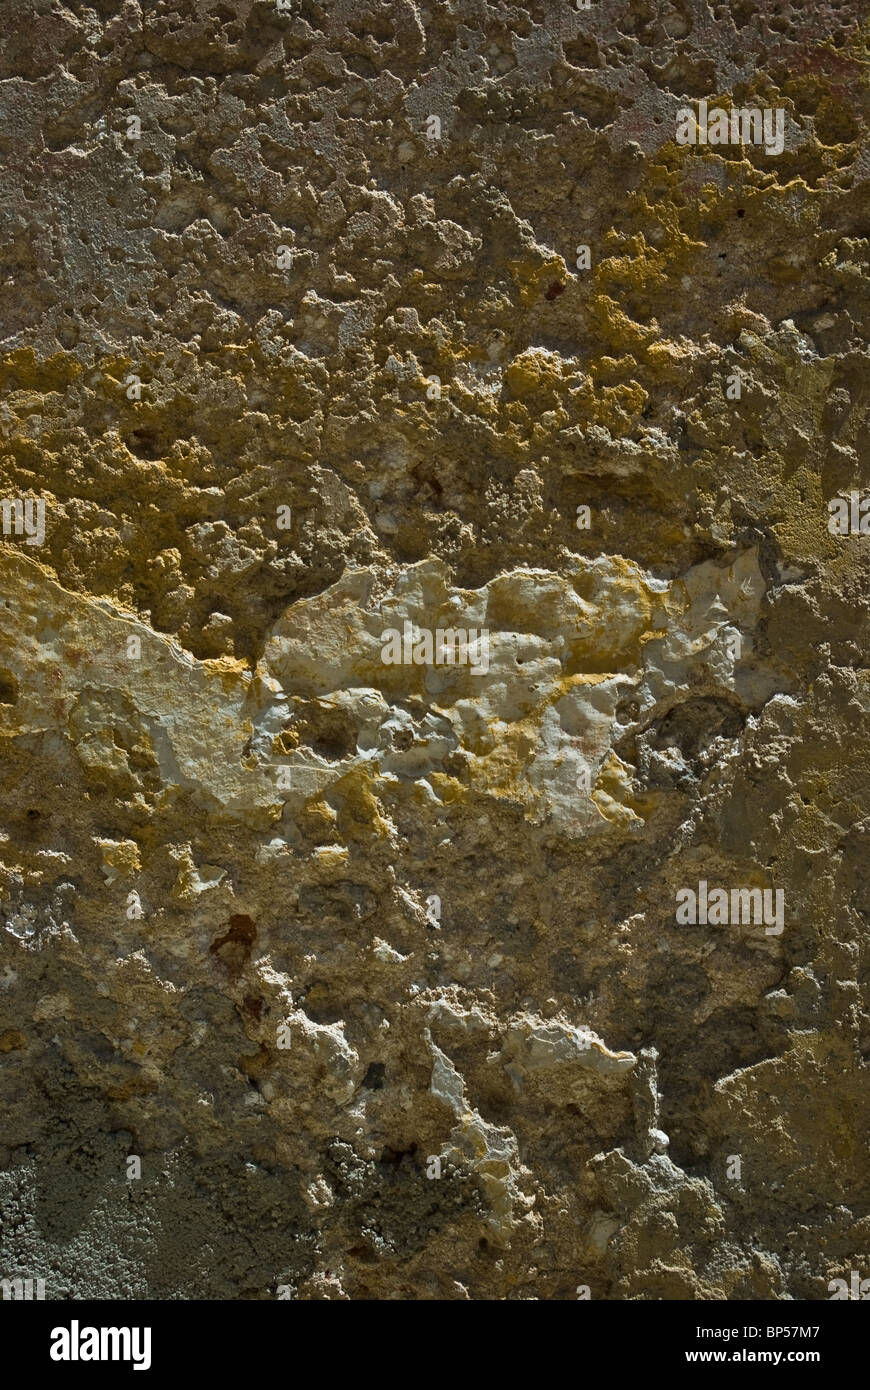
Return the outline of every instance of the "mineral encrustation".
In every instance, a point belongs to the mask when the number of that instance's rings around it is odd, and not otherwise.
[[[49,1299],[819,1300],[870,1271],[868,928],[870,909],[868,306],[868,15],[862,0],[591,0],[89,0],[23,0],[0,36],[0,511],[0,1279],[43,1279]]]

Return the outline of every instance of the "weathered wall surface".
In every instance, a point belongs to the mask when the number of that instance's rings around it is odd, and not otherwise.
[[[0,1276],[45,1277],[48,1297],[507,1299],[827,1299],[832,1278],[870,1277],[868,1126],[868,546],[861,526],[867,455],[868,13],[865,4],[599,0],[586,10],[560,3],[262,0],[25,0],[0,36],[0,333],[0,954]],[[677,143],[681,107],[782,111],[783,146]],[[456,628],[487,636],[446,665],[421,635]]]

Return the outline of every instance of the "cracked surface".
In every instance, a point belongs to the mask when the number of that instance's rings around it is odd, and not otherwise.
[[[559,2],[294,0],[26,2],[0,36],[0,498],[45,499],[45,543],[0,535],[0,1276],[45,1277],[48,1298],[390,1299],[611,1299],[827,1299],[830,1279],[869,1272],[868,1090],[868,538],[829,531],[829,499],[870,485],[867,448],[867,9],[857,0],[807,5],[600,0],[587,11]],[[785,110],[785,148],[680,146],[673,139],[677,110],[700,101]],[[785,928],[676,920],[677,893],[698,884],[785,892]],[[385,632],[486,630],[487,667],[383,662]]]

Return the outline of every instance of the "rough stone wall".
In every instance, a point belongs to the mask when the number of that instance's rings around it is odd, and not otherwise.
[[[868,1134],[868,541],[861,533],[867,453],[868,7],[857,0],[672,0],[531,1],[293,0],[22,0],[0,34],[0,334],[0,961],[0,1277],[45,1277],[48,1297],[260,1299],[828,1299],[831,1279],[870,1276]],[[680,110],[700,105],[782,110],[784,147],[678,143]],[[439,629],[487,635],[439,662]],[[832,525],[838,495],[850,525]]]

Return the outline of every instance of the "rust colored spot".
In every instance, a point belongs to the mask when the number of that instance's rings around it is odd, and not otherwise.
[[[263,1000],[253,995],[249,995],[244,997],[243,1003],[244,1009],[254,1017],[259,1022],[263,1011]]]
[[[553,282],[546,291],[545,298],[551,302],[564,292],[566,288],[566,284],[562,282]]]
[[[228,932],[214,941],[209,949],[212,954],[221,953],[220,958],[230,970],[239,971],[248,959],[256,934],[256,925],[249,916],[242,914],[235,914],[230,917]]]
[[[229,942],[242,942],[251,945],[256,935],[256,926],[251,918],[243,914],[235,914],[230,917],[228,932],[222,937],[216,940],[210,950],[215,951]]]

